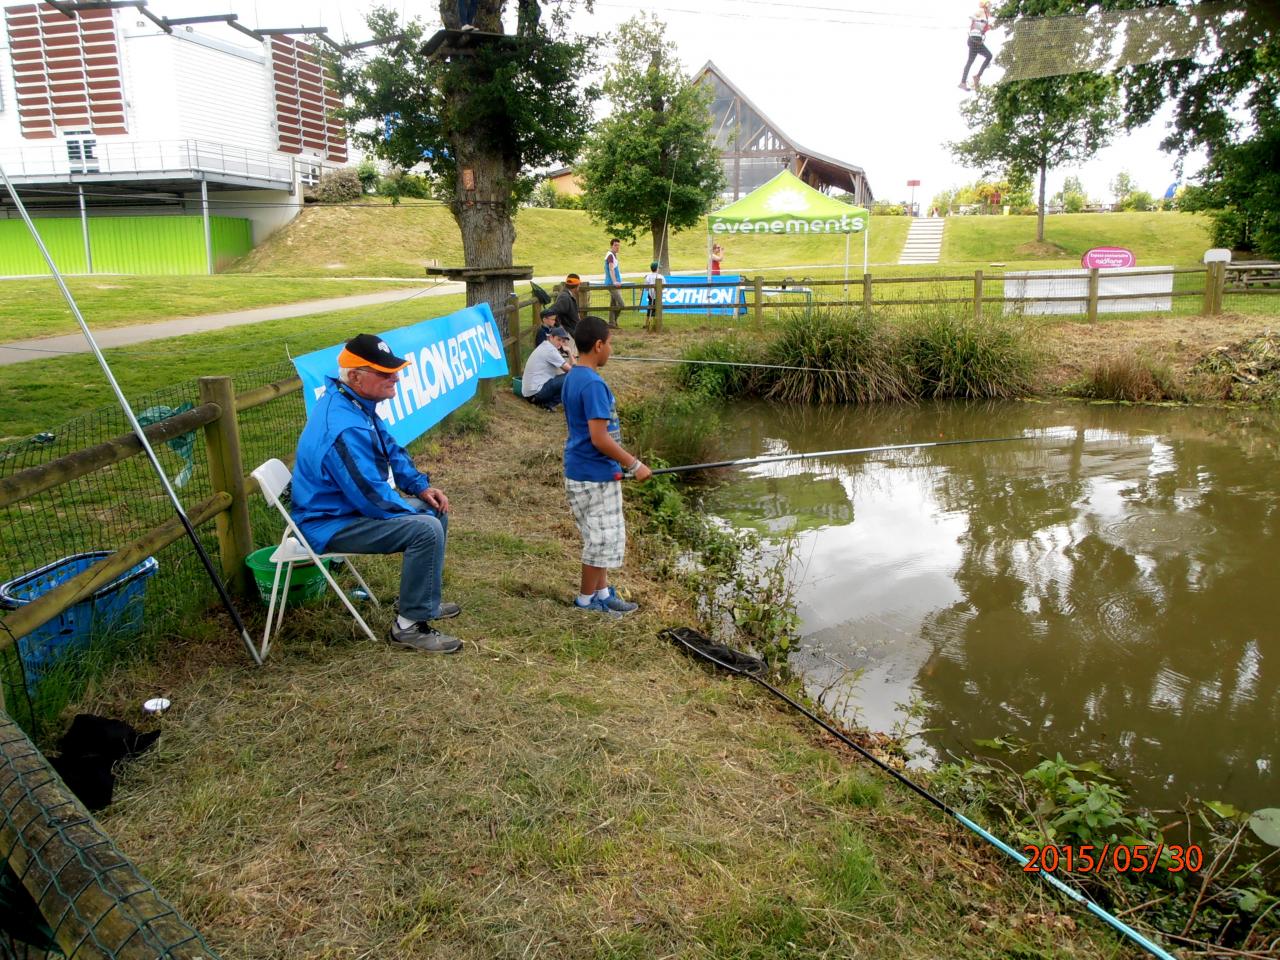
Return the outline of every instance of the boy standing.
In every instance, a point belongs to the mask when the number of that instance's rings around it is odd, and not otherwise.
[[[569,431],[564,453],[565,485],[570,507],[583,540],[580,591],[574,605],[582,611],[595,611],[613,619],[638,608],[636,604],[623,600],[607,582],[608,570],[621,567],[625,551],[625,530],[620,479],[626,477],[645,481],[652,471],[621,446],[615,398],[599,374],[611,355],[611,331],[602,319],[588,316],[581,320],[573,336],[579,351],[578,361],[566,375],[561,395]]]
[[[610,298],[609,321],[609,326],[615,328],[619,325],[618,320],[622,313],[625,305],[619,289],[622,283],[622,278],[618,256],[620,248],[620,240],[615,238],[610,241],[609,249],[604,260],[604,267],[605,273],[604,282],[609,291]]]

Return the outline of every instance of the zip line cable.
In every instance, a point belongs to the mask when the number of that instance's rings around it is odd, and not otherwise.
[[[234,604],[226,587],[199,538],[153,449],[89,328],[75,300],[53,260],[26,208],[5,171],[0,165],[0,178],[22,217],[33,240],[39,249],[49,269],[105,375],[125,415],[161,482],[173,506],[178,517],[216,589],[246,648],[257,664],[261,665],[262,661]]]
[[[904,786],[1025,867],[1029,861],[1027,857],[903,774],[877,758],[861,745],[757,674],[717,658],[712,653],[689,641],[681,630],[665,630],[662,634],[695,655],[737,676],[745,676],[757,683]],[[1088,910],[1110,926],[1160,960],[1177,960],[1173,956],[1151,940],[1094,902],[1091,898],[1059,879],[1051,871],[1041,870],[1037,873],[1048,884]]]

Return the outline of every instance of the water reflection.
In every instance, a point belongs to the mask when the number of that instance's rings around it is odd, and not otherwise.
[[[1277,627],[1277,419],[1216,411],[1014,404],[1010,405],[824,409],[745,405],[729,413],[731,456],[1047,431],[1052,440],[961,446],[759,467],[733,476],[709,497],[709,509],[739,524],[799,535],[799,597],[805,642],[796,660],[815,690],[831,689],[869,724],[888,729],[905,716],[899,704],[919,697],[921,738],[935,753],[970,748],[973,739],[1012,732],[1067,755],[1094,755],[1126,775],[1144,802],[1167,806],[1190,794],[1256,807],[1280,803],[1273,763],[1278,753],[1277,714],[1280,707],[1280,631]]]

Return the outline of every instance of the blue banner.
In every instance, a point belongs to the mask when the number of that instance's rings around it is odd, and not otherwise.
[[[488,304],[483,303],[448,315],[379,334],[395,354],[411,362],[401,373],[395,396],[379,404],[376,410],[395,440],[404,447],[475,396],[478,379],[503,376],[509,373],[501,338]],[[293,362],[302,380],[307,413],[326,390],[326,378],[337,376],[337,358],[342,349],[341,344],[295,358]]]
[[[664,312],[733,315],[746,314],[746,302],[745,289],[737,286],[741,279],[739,275],[718,275],[714,276],[672,276],[664,279],[662,303]],[[645,288],[641,300],[641,306],[648,307],[651,292]],[[689,284],[705,284],[709,282],[716,283],[714,287],[694,287]]]

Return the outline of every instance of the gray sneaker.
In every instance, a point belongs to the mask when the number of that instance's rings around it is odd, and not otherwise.
[[[450,619],[459,616],[463,610],[458,603],[442,601],[438,609],[437,615],[429,619],[435,620]],[[400,606],[397,598],[392,605],[396,615],[400,615]]]
[[[426,653],[456,653],[463,647],[460,638],[442,633],[423,621],[420,621],[403,630],[394,623],[390,629],[389,640],[391,644]]]

